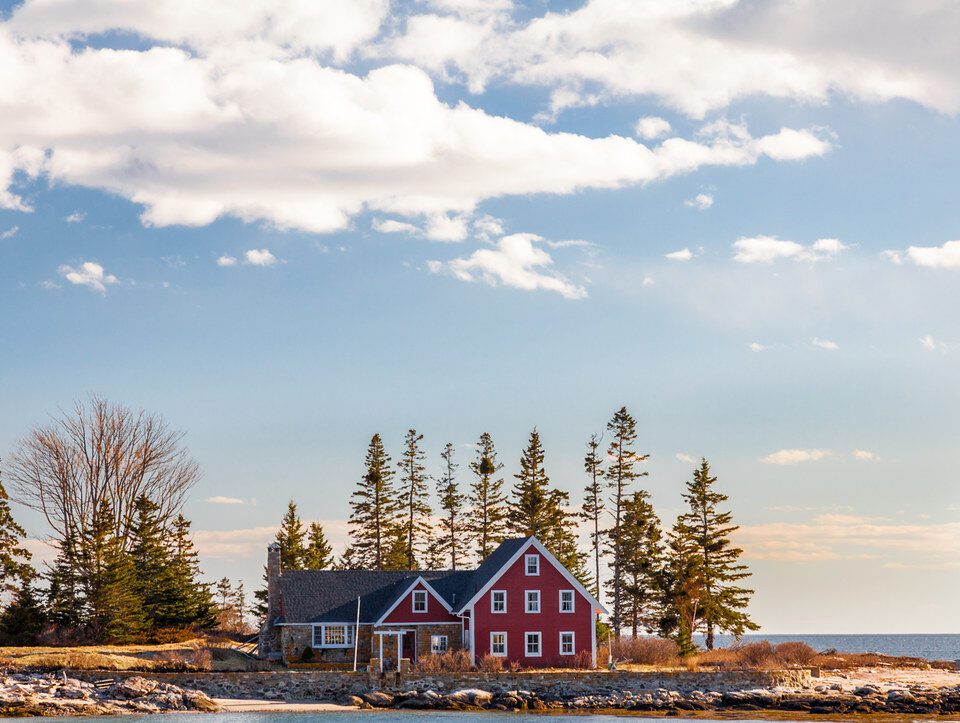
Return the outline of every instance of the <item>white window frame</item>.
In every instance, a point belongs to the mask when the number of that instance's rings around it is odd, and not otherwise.
[[[490,596],[491,606],[491,614],[503,614],[507,613],[507,590],[491,590]],[[503,607],[500,611],[496,607],[496,597],[498,594],[503,596],[502,604],[503,602]]]
[[[524,601],[525,601],[524,608],[526,613],[535,614],[539,614],[542,609],[542,598],[540,590],[525,590]],[[531,609],[531,601],[530,597],[532,593],[536,595],[536,609]]]
[[[575,613],[575,603],[576,595],[574,590],[570,589],[561,589],[559,592],[559,612],[566,614]],[[569,592],[570,598],[570,610],[564,610],[564,594]]]
[[[530,631],[524,633],[524,657],[542,657],[543,648],[542,645],[542,633],[538,631]],[[537,653],[530,653],[530,642],[531,636],[536,636],[537,646]]]
[[[526,554],[524,558],[524,567],[526,576],[540,576],[540,554]],[[533,564],[533,571],[531,571],[531,561]]]
[[[311,647],[318,649],[339,649],[352,648],[354,645],[355,625],[346,623],[331,623],[329,624],[318,624],[312,626],[312,632]],[[342,627],[344,643],[327,643],[327,636],[328,630]]]
[[[428,613],[428,603],[429,595],[426,590],[414,590],[412,594],[412,613],[423,614]],[[423,609],[418,609],[418,599],[422,600],[423,605]]]
[[[449,641],[447,635],[430,635],[430,648],[431,654],[441,654],[446,653],[449,649]],[[438,649],[437,643],[442,642],[442,649]]]
[[[489,654],[494,657],[507,657],[508,652],[508,635],[506,631],[491,631],[490,633]],[[503,636],[503,652],[495,652],[494,647],[494,636]]]
[[[561,631],[559,634],[559,655],[564,656],[571,656],[576,654],[575,631]],[[564,636],[570,636],[570,651],[565,653],[564,649]]]

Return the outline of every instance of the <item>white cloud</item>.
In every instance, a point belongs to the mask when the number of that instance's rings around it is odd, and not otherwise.
[[[205,499],[205,501],[212,504],[225,505],[241,505],[252,504],[254,501],[247,501],[241,498],[216,495]]]
[[[0,240],[10,239],[17,235],[19,227],[15,225],[5,231],[0,232]]]
[[[695,197],[684,201],[684,205],[701,210],[709,209],[714,204],[714,198],[712,194],[706,193],[698,193]]]
[[[244,254],[244,263],[248,265],[267,267],[275,265],[279,260],[267,249],[249,249]]]
[[[960,240],[946,242],[940,247],[924,247],[910,246],[906,252],[906,257],[916,265],[929,268],[952,269],[960,269]]]
[[[920,343],[925,350],[932,351],[947,351],[948,347],[946,343],[938,340],[931,335],[928,334],[920,338]]]
[[[751,342],[747,345],[749,349],[754,352],[760,352],[768,349],[769,347],[763,344],[756,342]]]
[[[544,239],[532,233],[516,233],[501,238],[492,249],[479,249],[466,258],[455,259],[444,265],[455,277],[464,281],[482,281],[493,286],[501,285],[529,291],[536,290],[554,291],[569,299],[581,299],[587,296],[586,289],[571,282],[561,275],[545,270],[553,265],[553,259],[548,253],[537,245]],[[435,273],[445,267],[438,262],[428,262],[428,268]]]
[[[216,264],[221,267],[231,267],[237,265],[238,261],[235,257],[227,255],[222,255],[216,259]]]
[[[82,222],[86,217],[86,213],[82,211],[78,211],[70,214],[63,219],[68,223],[74,224]]]
[[[733,246],[735,250],[734,260],[741,263],[758,263],[771,264],[778,260],[787,259],[812,262],[831,259],[848,247],[836,239],[819,239],[808,247],[793,241],[779,239],[773,236],[757,236],[753,237],[743,237],[734,242]]]
[[[855,460],[862,461],[875,461],[879,460],[879,456],[873,452],[861,449],[856,449],[852,451],[851,455]]]
[[[54,290],[62,288],[61,285],[51,280],[44,280],[39,283],[40,287],[46,290]]]
[[[695,464],[698,462],[693,457],[685,453],[676,453],[675,457],[679,461],[688,464]]]
[[[646,140],[653,140],[664,136],[671,132],[671,126],[669,122],[662,118],[654,116],[648,116],[639,118],[634,127],[634,131],[637,136]]]
[[[880,253],[880,256],[889,260],[893,263],[897,265],[902,265],[903,261],[903,256],[900,251],[892,250],[885,250]]]
[[[776,465],[792,465],[807,462],[818,461],[827,457],[831,454],[828,450],[812,449],[781,449],[762,458],[760,461],[765,464]]]
[[[385,219],[375,218],[372,222],[372,228],[381,233],[404,233],[412,235],[419,233],[419,229],[415,225],[394,219]]]
[[[654,285],[656,281],[652,277],[648,276],[644,276],[642,280],[642,286],[647,287]]]
[[[76,268],[69,265],[61,265],[58,269],[59,273],[68,281],[73,284],[86,286],[100,293],[106,293],[106,286],[118,283],[118,279],[114,275],[105,273],[103,266],[95,262],[86,261]]]
[[[669,260],[683,262],[691,260],[694,256],[688,247],[683,249],[665,254],[664,257]]]
[[[503,220],[487,214],[485,214],[473,219],[472,224],[473,230],[476,235],[484,240],[489,240],[496,237],[502,236],[504,232]]]
[[[825,350],[831,351],[835,351],[839,349],[839,345],[833,341],[814,337],[811,341],[812,345]]]
[[[334,64],[356,52],[366,55],[386,16],[387,0],[360,0],[354,3],[256,0],[237,10],[224,0],[206,3],[103,0],[26,0],[0,28],[0,53],[6,78],[0,97],[0,206],[27,209],[26,203],[10,190],[15,173],[42,174],[50,183],[102,189],[141,205],[144,224],[202,226],[225,216],[318,233],[343,230],[363,211],[425,220],[426,238],[463,241],[476,206],[488,198],[534,194],[569,194],[587,188],[610,189],[647,183],[707,166],[748,166],[762,158],[813,157],[827,152],[831,145],[820,130],[788,129],[755,139],[740,126],[714,124],[697,139],[670,138],[654,148],[616,134],[599,138],[571,133],[549,133],[537,125],[491,114],[464,103],[441,102],[426,71],[409,65],[384,65],[359,76]],[[83,36],[113,29],[134,32],[144,38],[145,49],[82,47]],[[452,23],[488,23],[495,34],[501,20],[437,16]]]
[[[549,11],[522,21],[502,16],[452,17],[428,11],[410,17],[401,33],[387,42],[384,53],[410,60],[448,80],[463,80],[472,92],[479,92],[494,79],[551,90],[551,112],[628,97],[651,97],[692,117],[702,117],[744,98],[760,95],[820,105],[836,94],[870,103],[902,97],[950,114],[960,111],[960,88],[955,81],[955,69],[960,63],[960,50],[953,41],[960,32],[960,23],[952,3],[939,0],[924,3],[920,11],[912,0],[888,0],[879,14],[875,3],[865,0],[838,3],[833,0],[748,2],[735,0],[588,0],[570,12]]]

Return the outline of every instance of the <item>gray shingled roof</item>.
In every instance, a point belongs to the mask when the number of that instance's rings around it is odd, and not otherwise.
[[[518,538],[503,542],[476,570],[456,571],[378,571],[359,570],[287,571],[280,576],[280,589],[283,603],[283,615],[277,622],[295,623],[350,622],[356,620],[358,596],[360,600],[360,622],[374,623],[413,582],[417,577],[422,576],[455,611],[472,597],[520,548],[530,538]]]

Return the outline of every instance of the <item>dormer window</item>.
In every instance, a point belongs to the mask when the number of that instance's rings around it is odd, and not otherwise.
[[[412,608],[414,613],[425,613],[428,611],[427,604],[427,592],[423,590],[415,590],[413,593],[413,599]]]
[[[525,574],[528,576],[538,576],[540,573],[540,556],[537,554],[529,554],[525,556]]]

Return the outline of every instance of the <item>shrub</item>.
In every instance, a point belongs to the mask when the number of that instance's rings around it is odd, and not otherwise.
[[[483,672],[492,673],[502,672],[504,667],[503,658],[498,656],[484,655],[477,663],[477,669]]]
[[[775,653],[776,657],[781,664],[789,666],[793,665],[806,666],[810,665],[813,660],[817,655],[816,651],[809,645],[803,642],[785,642],[775,646]]]
[[[308,663],[313,661],[315,656],[313,648],[309,646],[305,647],[301,656],[302,662]]]
[[[425,655],[418,658],[415,667],[416,671],[424,673],[465,672],[470,670],[470,656],[465,650],[454,650],[439,654]]]
[[[594,668],[592,654],[585,650],[579,650],[572,658],[570,664],[570,668],[586,670]]]
[[[614,661],[621,662],[628,662],[643,665],[674,666],[679,664],[679,649],[674,641],[657,637],[645,636],[636,638],[621,637],[612,642],[612,656]],[[598,654],[598,660],[607,661],[609,652],[606,646],[602,646]]]

